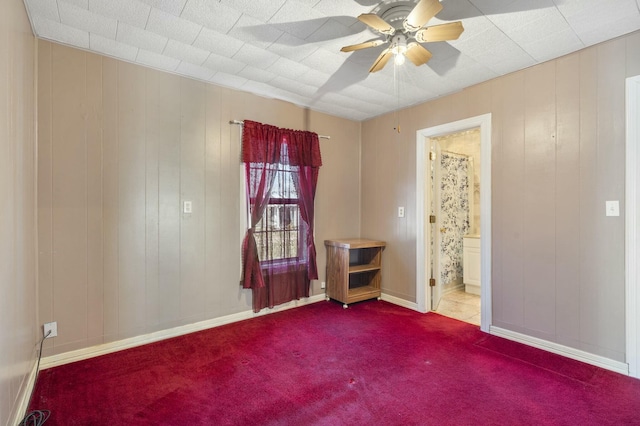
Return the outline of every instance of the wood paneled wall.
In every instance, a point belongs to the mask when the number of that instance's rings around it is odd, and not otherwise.
[[[20,403],[28,397],[27,380],[36,362],[36,344],[42,336],[41,329],[37,327],[36,272],[37,268],[36,229],[35,98],[35,42],[22,0],[7,0],[0,3],[0,325],[0,425],[14,424],[23,417],[25,407],[20,407]]]
[[[40,273],[39,305],[41,321],[58,321],[58,337],[47,342],[45,356],[250,310],[251,293],[240,288],[240,244],[245,230],[241,228],[243,213],[241,208],[240,127],[228,124],[231,119],[249,119],[289,128],[305,129],[332,136],[330,140],[321,139],[322,163],[316,201],[316,238],[320,280],[324,280],[325,262],[324,239],[360,235],[360,123],[316,113],[285,102],[270,100],[173,75],[39,40],[39,176],[38,189],[39,213]],[[183,214],[181,205],[184,200],[193,201],[193,214]],[[313,293],[320,293],[320,283],[313,282]]]
[[[537,337],[619,361],[625,361],[624,196],[625,124],[625,78],[640,74],[640,33],[634,33],[531,68],[490,81],[440,99],[364,122],[362,149],[362,235],[386,240],[383,292],[411,301],[416,301],[416,272],[415,159],[417,130],[492,112],[492,257],[493,325]],[[605,200],[620,200],[621,217],[605,217]],[[396,206],[407,206],[405,219],[396,218]],[[393,132],[399,119],[403,133]]]

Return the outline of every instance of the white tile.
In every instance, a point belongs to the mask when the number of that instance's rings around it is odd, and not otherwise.
[[[118,24],[116,40],[139,48],[157,53],[161,53],[167,44],[169,38],[122,22]]]
[[[253,66],[259,68],[267,69],[269,67],[278,59],[278,55],[263,49],[245,43],[233,57],[233,59]]]
[[[121,43],[115,40],[103,37],[99,35],[91,33],[89,41],[91,50],[109,56],[129,61],[133,61],[136,59],[138,48],[127,44]]]
[[[206,67],[215,71],[219,71],[230,74],[236,74],[247,65],[243,62],[239,61],[212,53],[203,64]]]
[[[272,24],[279,30],[284,31],[301,39],[305,39],[318,29],[327,19],[326,15],[295,1],[288,1],[283,6],[268,22]]]
[[[267,48],[284,33],[270,24],[266,24],[261,21],[246,15],[243,15],[235,24],[228,34],[233,37],[251,44],[258,47]]]
[[[42,18],[36,16],[32,18],[34,26],[36,29],[36,35],[42,38],[73,46],[84,49],[89,49],[89,35],[88,31],[80,30],[55,21]]]
[[[247,65],[241,70],[237,74],[238,76],[254,81],[262,83],[266,83],[274,79],[278,75],[273,72]]]
[[[231,29],[233,25],[241,16],[241,12],[229,7],[217,0],[188,0],[182,12],[181,17],[204,26],[222,33],[226,33]]]
[[[89,0],[58,0],[58,4],[60,2],[65,2],[87,10],[89,9]],[[50,2],[53,3],[55,2]]]
[[[236,10],[251,17],[260,19],[264,22],[268,21],[282,6],[286,0],[235,0],[229,5]]]
[[[60,17],[58,11],[57,3],[55,1],[47,0],[30,0],[25,3],[27,9],[30,16],[37,16],[43,19],[47,19],[52,21],[56,21],[60,22]]]
[[[167,71],[174,71],[179,66],[180,61],[176,59],[167,57],[154,52],[139,49],[135,62],[144,65],[154,68]]]
[[[151,8],[149,5],[142,3],[137,0],[111,0],[107,1],[101,0],[89,0],[89,10],[97,14],[136,26],[144,28],[147,22]]]
[[[286,58],[279,57],[267,70],[278,75],[288,78],[292,79],[296,79],[310,69],[304,65]]]
[[[164,54],[170,57],[185,61],[195,65],[201,65],[209,56],[211,52],[179,42],[175,40],[169,40],[163,53]]]
[[[298,81],[278,76],[269,82],[273,86],[292,93],[309,98],[313,97],[317,90],[316,88],[312,86],[306,85]]]
[[[107,38],[115,39],[117,24],[117,20],[102,16],[85,9],[63,2],[59,2],[59,10],[61,21],[65,25],[103,36]]]
[[[163,11],[152,8],[146,28],[148,30],[163,36],[180,41],[186,44],[192,44],[198,35],[202,27],[201,25],[185,20]]]
[[[189,63],[183,62],[182,61],[176,70],[177,73],[191,77],[200,80],[207,81],[213,76],[215,72],[207,68]]]
[[[286,33],[283,33],[273,44],[269,46],[268,50],[279,55],[280,56],[285,57],[291,60],[299,62],[315,52],[319,47],[312,45],[303,40]]]
[[[307,66],[329,74],[332,74],[339,69],[344,62],[345,58],[338,53],[330,52],[323,49],[317,49],[314,53],[306,58],[302,62]]]
[[[320,0],[317,4],[313,6],[313,9],[321,13],[326,16],[336,20],[342,24],[348,26],[352,25],[356,22],[359,22],[356,17],[363,13],[369,13],[372,8],[371,6],[363,5],[355,1],[331,0]]]
[[[153,7],[174,15],[179,17],[184,7],[187,0],[139,0]]]
[[[240,89],[244,83],[248,82],[245,78],[239,77],[235,75],[229,74],[222,72],[218,72],[208,80],[212,83],[227,87]]]
[[[238,52],[244,43],[241,41],[229,36],[204,27],[192,45],[194,46],[215,53],[222,56],[231,57]]]

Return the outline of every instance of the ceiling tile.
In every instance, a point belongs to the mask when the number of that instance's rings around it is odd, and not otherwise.
[[[115,40],[103,37],[99,35],[91,33],[89,41],[91,50],[102,53],[103,54],[109,56],[126,60],[131,62],[135,60],[138,52],[138,48],[127,44],[121,43]]]
[[[346,26],[350,26],[357,22],[358,22],[363,31],[366,26],[357,20],[357,16],[364,13],[368,13],[374,8],[371,6],[362,5],[355,1],[331,0],[321,0],[312,8],[315,10],[337,21]]]
[[[345,53],[340,51],[341,47],[383,37],[356,19],[359,14],[373,10],[377,0],[24,0],[35,34],[40,37],[159,69],[272,98],[286,100],[321,111],[357,120],[368,118],[431,99],[580,49],[640,29],[640,0],[467,0],[440,0],[444,8],[428,25],[461,20],[465,30],[458,40],[424,44],[434,56],[426,65],[416,67],[409,63],[397,68],[391,64],[373,75],[367,71],[385,46]]]
[[[278,75],[291,79],[295,79],[299,77],[306,72],[309,68],[304,65],[286,58],[279,57],[267,70]]]
[[[326,15],[319,12],[294,0],[290,0],[283,5],[280,9],[268,22],[273,25],[279,30],[284,31],[301,39],[305,39],[319,28],[327,19]]]
[[[175,40],[169,40],[163,52],[167,56],[191,63],[195,65],[202,65],[210,54],[210,52],[190,45],[185,44]]]
[[[222,72],[217,72],[214,76],[209,79],[210,82],[223,86],[233,88],[241,88],[247,81],[245,78],[239,77],[235,75],[229,74]]]
[[[233,57],[233,59],[242,62],[246,64],[250,64],[256,67],[266,69],[270,67],[278,59],[278,55],[263,49],[245,43]]]
[[[231,7],[242,13],[246,14],[254,18],[260,19],[263,23],[267,21],[282,7],[286,0],[227,0],[226,3]]]
[[[89,0],[57,0],[59,4],[61,2],[67,2],[65,3],[71,4],[84,9],[89,9]],[[51,3],[55,3],[52,0]]]
[[[176,70],[177,73],[191,77],[200,80],[207,81],[213,76],[215,72],[208,68],[197,65],[190,63],[185,62],[181,62]]]
[[[139,49],[135,62],[144,65],[154,68],[173,72],[179,65],[180,61],[174,58],[170,58],[166,56],[153,52],[141,49]]]
[[[207,28],[202,28],[202,30],[197,37],[193,44],[196,47],[210,51],[222,56],[231,57],[238,52],[244,43],[244,42],[225,34],[222,34]]]
[[[153,7],[174,15],[179,17],[183,9],[187,0],[139,0]]]
[[[246,65],[242,70],[237,73],[238,76],[251,80],[263,83],[267,83],[276,77],[277,75],[276,73],[249,65]]]
[[[119,23],[117,29],[116,40],[124,43],[157,53],[161,53],[167,44],[169,38],[125,23]]]
[[[268,50],[279,55],[295,61],[299,62],[315,52],[318,47],[316,46],[310,45],[305,41],[287,33],[283,33],[273,44],[269,46]]]
[[[182,12],[181,17],[186,20],[194,22],[221,33],[226,33],[232,28],[234,24],[241,16],[240,12],[222,3],[218,0],[188,0]]]
[[[105,37],[115,39],[117,23],[115,19],[105,17],[79,7],[63,2],[59,2],[59,10],[61,21],[64,24],[85,31],[101,35]]]
[[[236,74],[247,65],[243,62],[237,60],[221,56],[212,52],[203,65],[208,68],[221,71],[225,73]]]
[[[36,16],[32,18],[33,24],[36,29],[37,36],[42,38],[77,47],[84,49],[89,49],[89,35],[88,31],[81,30],[58,22],[42,18]]]
[[[147,24],[146,29],[160,35],[180,41],[186,44],[192,44],[198,35],[202,28],[202,25],[197,24],[157,9],[152,8]]]
[[[228,33],[228,35],[251,44],[262,48],[266,48],[279,38],[284,33],[280,30],[275,28],[247,15],[243,15]]]
[[[137,0],[111,0],[107,2],[100,0],[89,0],[89,10],[95,13],[121,21],[133,25],[144,28],[148,19],[151,8],[149,5],[142,3]]]
[[[46,19],[60,22],[60,17],[58,11],[58,7],[56,2],[49,0],[33,0],[25,4],[28,10],[29,16],[37,16],[42,19]]]

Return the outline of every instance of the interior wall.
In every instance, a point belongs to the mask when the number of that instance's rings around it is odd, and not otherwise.
[[[34,74],[35,44],[23,2],[19,0],[0,1],[0,202],[0,301],[0,340],[0,424],[10,424],[24,414],[18,412],[22,397],[26,395],[27,379],[35,364],[36,343],[41,336],[36,325],[36,279],[35,156],[35,79]]]
[[[416,131],[422,129],[488,113],[492,114],[492,285],[493,325],[620,361],[625,362],[624,191],[625,127],[625,77],[640,74],[640,33],[634,33],[525,70],[504,76],[439,99],[364,122],[362,132],[362,233],[387,241],[382,284],[384,292],[412,302],[416,302],[416,223]],[[606,200],[620,200],[622,217],[605,217]],[[406,206],[405,218],[396,218],[396,206]],[[398,116],[403,133],[393,132]]]
[[[320,281],[324,281],[325,267],[324,239],[359,235],[360,223],[360,123],[316,113],[294,105],[204,83],[44,41],[39,41],[38,95],[39,131],[39,179],[38,184],[40,267],[39,311],[42,322],[58,321],[58,337],[47,340],[45,355],[52,355],[200,321],[251,310],[251,292],[240,288],[240,243],[244,235],[240,167],[241,127],[229,124],[229,120],[253,120],[283,127],[315,131],[332,139],[320,139],[323,161],[317,190],[315,233]],[[183,200],[193,202],[193,214],[181,214]],[[321,293],[319,282],[312,282],[312,293]]]

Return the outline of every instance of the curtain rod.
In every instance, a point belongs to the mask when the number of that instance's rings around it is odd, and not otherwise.
[[[239,120],[231,120],[230,119],[229,124],[241,125],[244,125],[244,122]],[[331,137],[330,136],[322,135],[318,135],[319,138],[326,139],[331,139]]]

